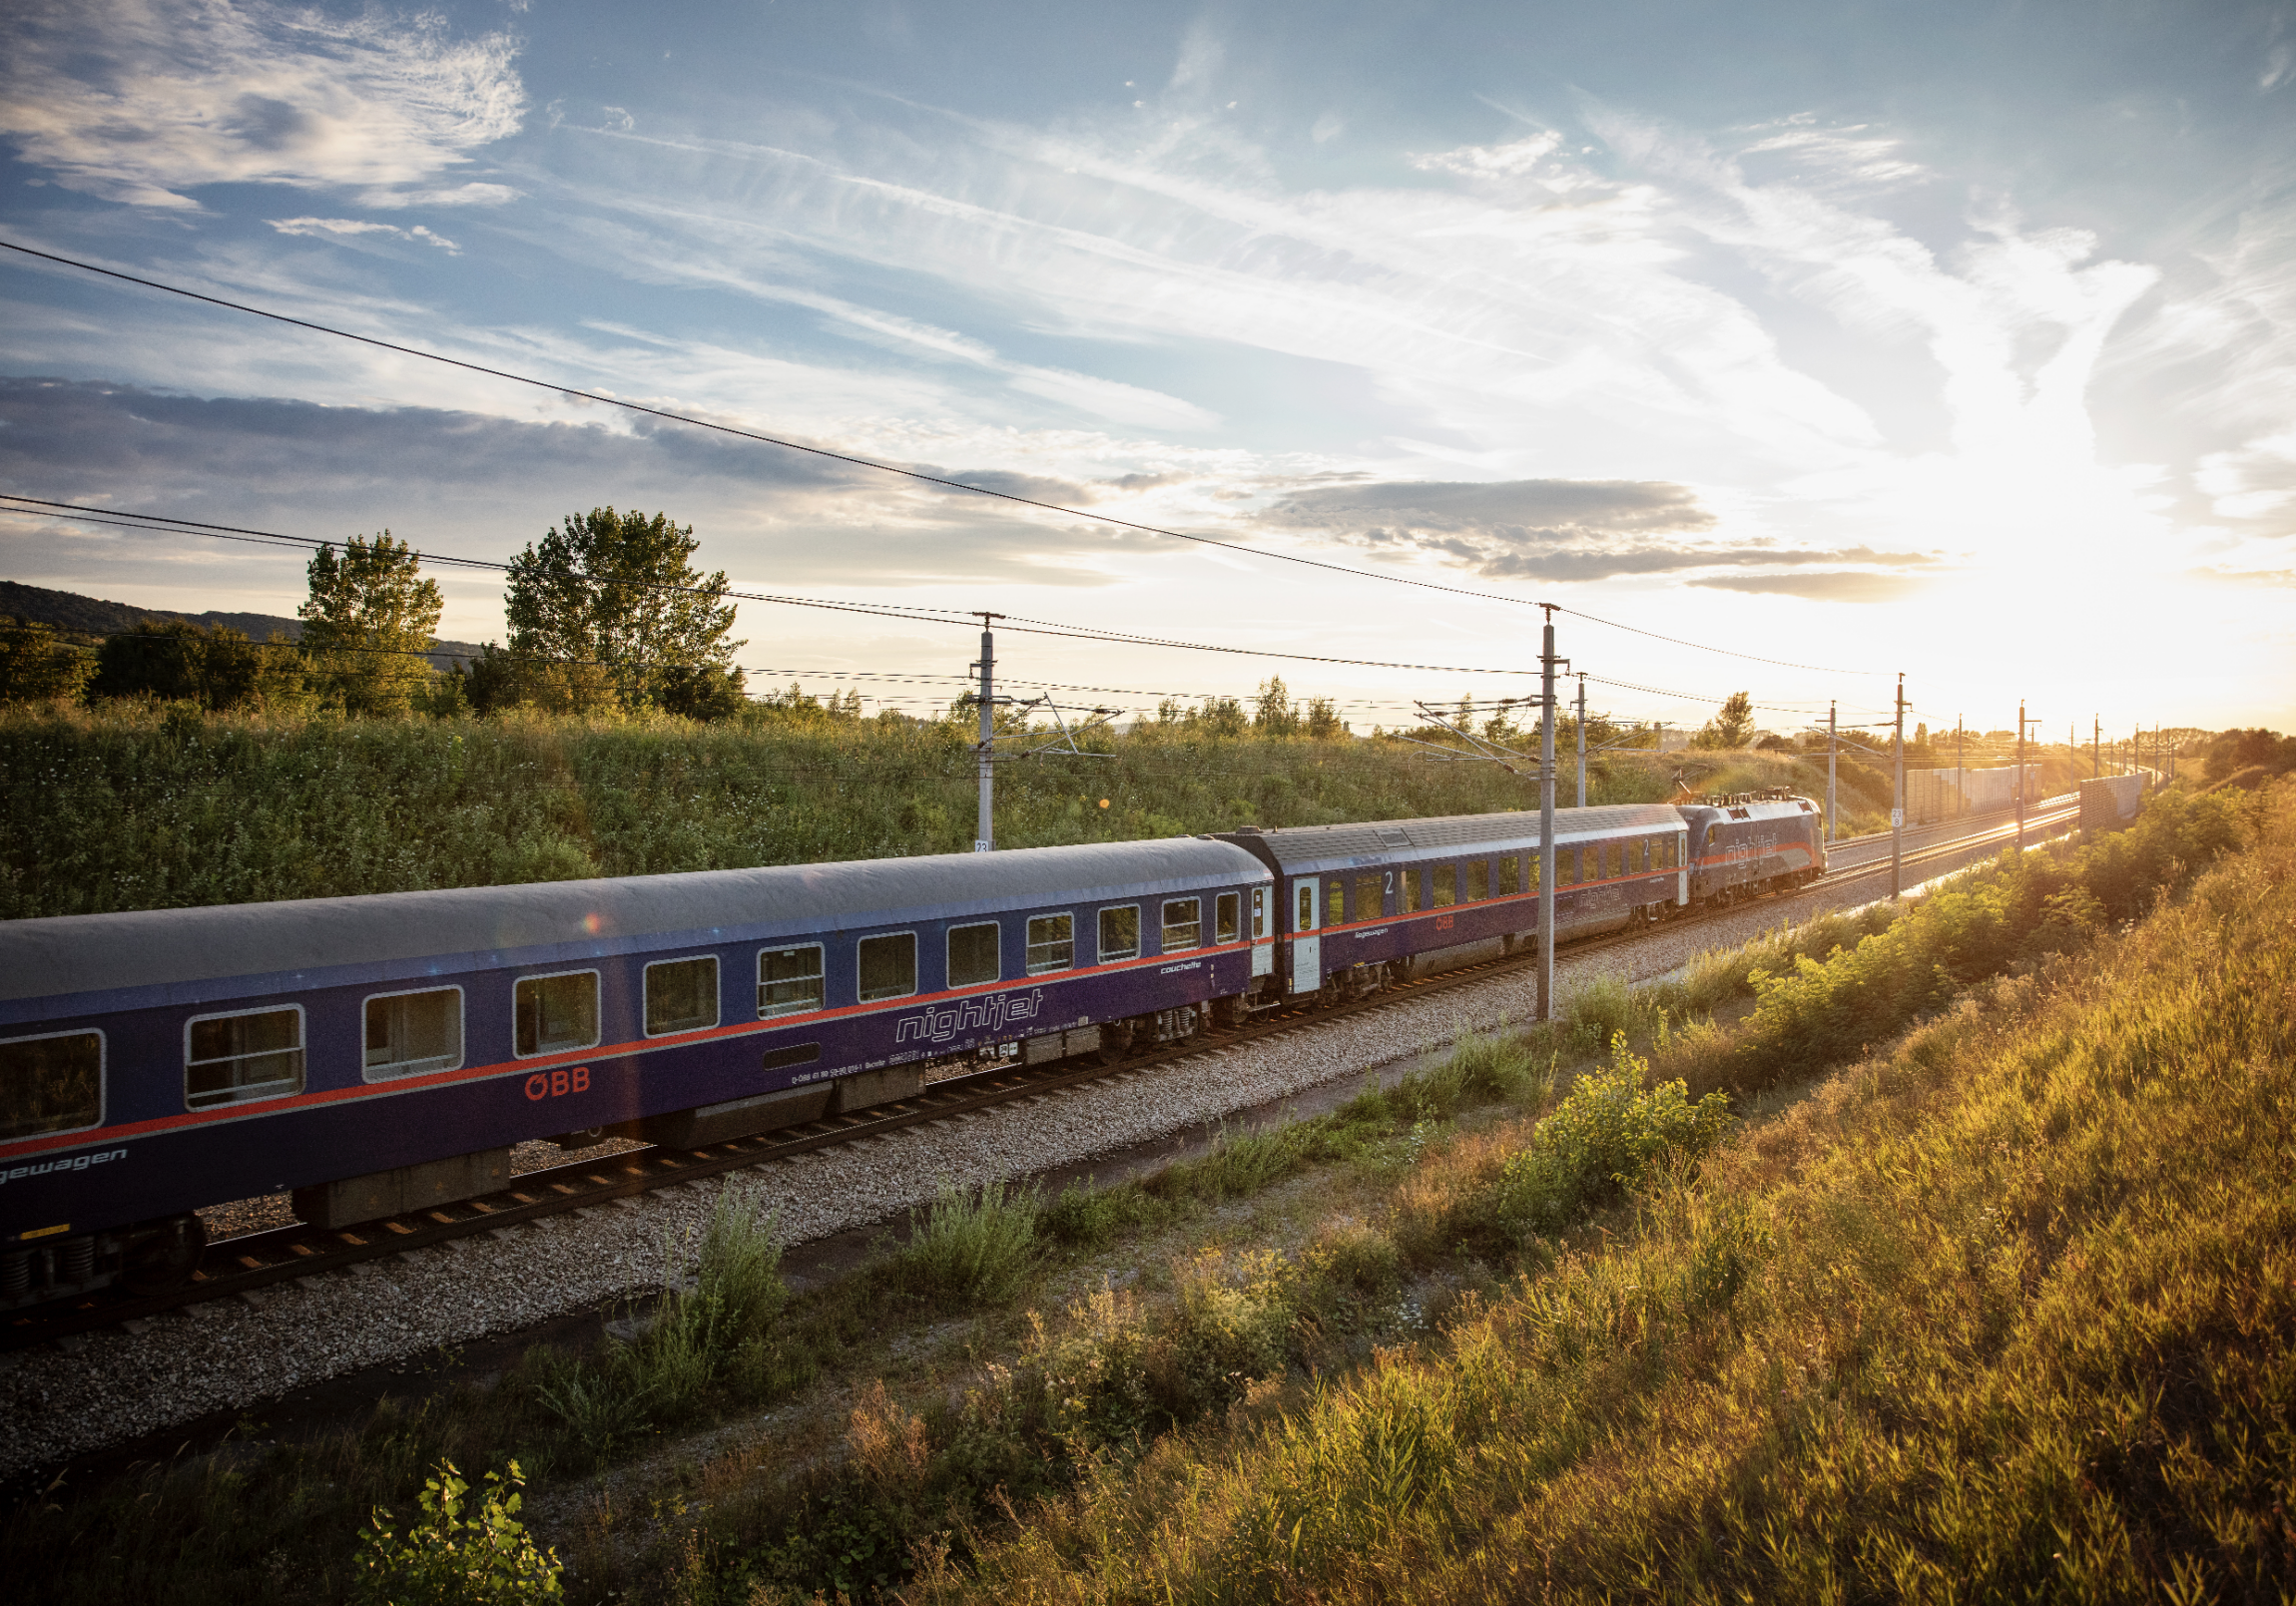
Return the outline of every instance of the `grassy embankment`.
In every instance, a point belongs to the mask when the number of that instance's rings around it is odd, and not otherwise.
[[[666,719],[591,724],[554,718],[374,722],[210,716],[122,703],[94,710],[0,708],[0,918],[955,851],[968,847],[974,822],[974,763],[951,726],[894,727],[859,722],[713,727]],[[1525,783],[1491,766],[1427,763],[1413,748],[1390,742],[1190,738],[1153,730],[1108,742],[1109,759],[1037,759],[1004,766],[997,785],[998,842],[1010,846],[1138,838],[1229,828],[1481,811],[1536,803]],[[1696,756],[1700,786],[1823,788],[1824,769],[1766,754]],[[1660,769],[1621,760],[1597,771],[1594,802],[1663,799],[1676,763]],[[1879,819],[1888,800],[1845,789],[1845,807],[1856,822]]]
[[[560,1512],[575,1599],[772,1600],[832,1587],[925,1598],[1236,1599],[1642,1590],[1925,1595],[1931,1580],[1976,1576],[1994,1593],[2135,1594],[2200,1574],[2234,1587],[2288,1561],[2272,1504],[2290,1491],[2286,1130],[2296,809],[2279,794],[2264,847],[2209,874],[2190,898],[2123,929],[2230,844],[2241,802],[2170,799],[2124,835],[1987,870],[1900,919],[1835,920],[1712,962],[1672,993],[1591,993],[1565,1028],[1461,1047],[1439,1070],[1134,1184],[1047,1201],[1001,1195],[945,1203],[910,1245],[818,1295],[787,1300],[760,1228],[731,1204],[699,1257],[700,1280],[641,1341],[578,1357],[540,1352],[509,1377],[330,1437],[138,1473],[17,1514],[7,1543],[56,1598],[338,1598],[366,1505],[405,1502],[440,1455],[474,1472],[516,1453]],[[1713,1093],[1826,1074],[1927,1016],[1907,1038],[1732,1141]],[[685,1455],[679,1434],[767,1406],[730,1448]]]

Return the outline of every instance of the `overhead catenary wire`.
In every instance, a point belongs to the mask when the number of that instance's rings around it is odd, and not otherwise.
[[[1383,661],[1184,641],[1051,621],[1011,619],[999,623],[999,631],[1232,656],[1430,673],[1520,677],[1537,673],[1529,670]],[[332,543],[312,538],[161,515],[152,515],[0,492],[0,510],[50,517],[68,511],[96,523],[308,550]],[[960,611],[745,591],[606,579],[598,582],[939,625],[963,623]],[[509,563],[415,548],[411,554],[420,560],[469,569],[508,573]]]
[[[201,520],[0,492],[0,511],[35,517],[70,515],[77,521],[165,534],[180,534],[307,552],[332,543],[325,539]],[[1536,671],[1377,661],[1188,642],[1016,615],[998,627],[1026,634],[1173,650],[1424,673],[1522,676]],[[909,604],[890,605],[622,579],[584,576],[600,584],[852,613],[937,625],[968,624],[969,613]],[[425,563],[491,573],[508,573],[510,563],[410,546],[409,555]],[[1588,679],[1613,688],[1694,703],[1717,702],[1712,696],[1640,685],[1588,674]],[[1075,688],[1125,695],[1216,697],[1220,693],[1152,694],[1111,689]],[[1794,714],[1808,711],[1791,705],[1767,703],[1751,705],[1766,712]],[[1484,705],[1492,709],[1535,704],[1536,698],[1511,698]]]
[[[1589,622],[1695,650],[1812,673],[1866,675],[1888,673],[1791,663],[1665,635],[1554,604],[1338,564],[1314,558],[1096,513],[780,437],[478,363],[229,299],[0,239],[0,247],[31,258],[270,320],[522,385],[943,488],[1111,527],[1262,557],[1343,575],[1514,606],[1548,606]]]

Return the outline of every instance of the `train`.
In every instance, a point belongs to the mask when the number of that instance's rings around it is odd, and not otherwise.
[[[539,1138],[575,1150],[617,1136],[692,1150],[914,1097],[937,1070],[1091,1057],[1105,1063],[1269,1011],[1356,998],[1436,968],[1535,940],[1541,896],[1538,813],[1514,812],[1224,832],[1152,840],[28,919],[0,923],[0,1311],[108,1288],[156,1294],[184,1286],[205,1253],[201,1207],[283,1192],[310,1226],[344,1229],[508,1187],[513,1148]],[[1554,929],[1571,937],[1807,883],[1827,866],[1820,811],[1808,799],[1779,794],[1555,810]]]

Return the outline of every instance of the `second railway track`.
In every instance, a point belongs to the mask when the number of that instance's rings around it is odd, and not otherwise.
[[[297,1224],[246,1234],[212,1243],[204,1267],[187,1286],[162,1295],[98,1295],[16,1314],[0,1325],[0,1350],[14,1350],[111,1327],[129,1327],[187,1305],[247,1295],[289,1282],[563,1214],[595,1210],[636,1196],[1077,1087],[1139,1077],[1169,1063],[1403,1005],[1481,982],[1535,962],[1535,951],[1527,948],[1392,986],[1360,999],[1329,1005],[1303,1005],[1233,1028],[1210,1028],[1189,1039],[1107,1064],[1057,1063],[1041,1067],[995,1066],[930,1084],[920,1096],[878,1108],[693,1150],[652,1147],[522,1173],[495,1193],[342,1230]],[[1658,925],[1640,925],[1564,945],[1557,953],[1578,958],[1761,906],[1756,898]],[[1916,870],[2013,836],[2018,827],[2006,823],[1905,853],[1904,867]],[[1888,873],[1887,858],[1831,871],[1794,892],[1819,892]],[[2070,821],[2071,810],[2056,809],[2025,822],[2025,832],[2046,834]]]

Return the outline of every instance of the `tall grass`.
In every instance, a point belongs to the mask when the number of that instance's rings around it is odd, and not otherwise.
[[[912,1235],[885,1263],[879,1275],[888,1288],[918,1299],[936,1309],[954,1310],[1003,1302],[1017,1296],[1037,1270],[1041,1259],[1037,1223],[1040,1201],[1036,1191],[994,1182],[969,1190],[946,1188],[924,1212],[912,1214]]]
[[[926,1568],[910,1601],[1484,1601],[1496,1599],[2283,1600],[2296,1553],[2285,1515],[2296,1484],[2296,1215],[2285,1118],[2296,1084],[2296,792],[2280,789],[2257,850],[2232,858],[2138,925],[1985,986],[1757,1133],[1647,1183],[1633,1230],[1558,1260],[1464,1311],[1439,1341],[1396,1347],[1275,1416],[1160,1440],[1142,1459],[1094,1465],[1075,1496],[1043,1502],[992,1544]],[[2132,839],[2104,867],[2143,855]]]
[[[958,851],[972,838],[975,770],[954,727],[840,723],[701,726],[666,717],[589,722],[527,715],[490,719],[383,721],[216,715],[126,703],[80,710],[18,705],[0,711],[0,918]],[[1109,742],[1107,759],[1040,757],[999,770],[998,841],[1013,846],[1130,839],[1221,829],[1480,811],[1523,806],[1521,783],[1491,767],[1424,764],[1393,742],[1195,738],[1152,729]],[[1595,789],[1598,802],[1662,797],[1659,775],[1621,763]]]

